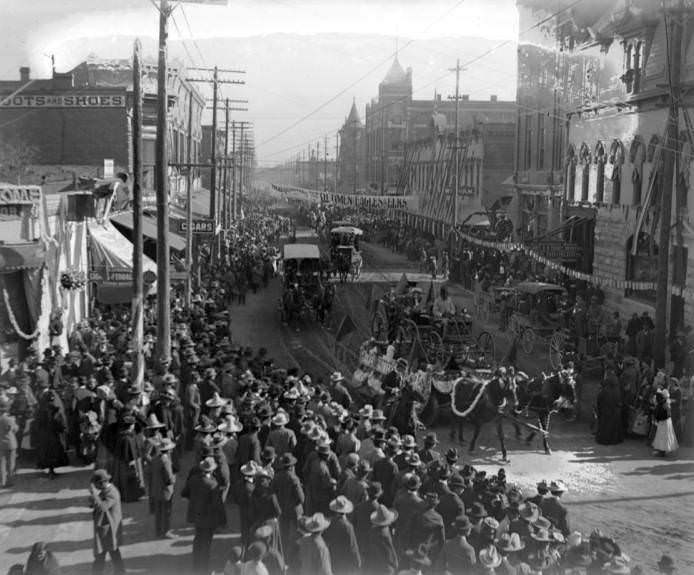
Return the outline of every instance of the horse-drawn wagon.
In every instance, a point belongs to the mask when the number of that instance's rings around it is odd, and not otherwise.
[[[362,230],[354,226],[343,225],[335,227],[330,230],[330,254],[331,266],[336,272],[341,282],[344,282],[349,276],[353,280],[359,277],[362,264],[362,259],[359,244],[360,238],[363,234]]]
[[[322,302],[324,289],[321,282],[321,266],[318,246],[311,244],[285,244],[283,251],[282,265],[283,283],[283,293],[278,303],[278,307],[281,319],[284,323],[315,317]]]

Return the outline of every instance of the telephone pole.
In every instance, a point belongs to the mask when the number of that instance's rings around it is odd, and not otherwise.
[[[186,309],[190,309],[192,297],[192,260],[193,246],[192,217],[192,197],[193,177],[191,164],[192,162],[192,137],[193,115],[193,90],[191,89],[189,93],[188,105],[189,109],[188,118],[187,143],[186,152],[187,171],[186,178],[186,221],[187,225],[186,238],[186,262],[187,276],[185,297],[186,303]]]
[[[168,0],[160,0],[159,36],[157,82],[157,127],[155,149],[156,179],[157,231],[157,298],[158,356],[161,362],[170,362],[171,341],[170,324],[169,235],[168,158],[167,142],[168,138],[167,55],[168,18],[171,12]]]
[[[133,182],[133,260],[132,343],[134,353],[133,372],[134,384],[141,389],[144,381],[144,356],[143,352],[144,324],[143,240],[142,227],[142,104],[140,53],[141,46],[138,38],[134,43],[133,62],[133,94],[134,98],[132,128]]]
[[[667,137],[662,149],[663,177],[660,199],[660,229],[658,247],[658,270],[656,286],[655,323],[654,339],[657,343],[654,347],[655,368],[665,367],[666,357],[666,350],[668,346],[667,331],[668,306],[671,300],[670,287],[670,257],[672,209],[672,193],[675,182],[675,171],[679,145],[679,107],[682,49],[684,4],[682,0],[664,2],[664,23],[669,33],[669,42],[666,42],[667,50],[667,77],[669,92],[669,106],[667,123]],[[674,9],[669,9],[668,5],[672,5]]]
[[[323,177],[324,181],[323,189],[324,193],[327,193],[327,135],[325,135],[324,138],[324,179]]]
[[[339,130],[335,136],[335,156],[334,179],[334,192],[337,193],[338,191],[338,167],[339,145]]]
[[[459,93],[459,81],[461,69],[460,60],[457,59],[455,68],[449,69],[449,71],[454,71],[456,74],[455,101],[455,137],[454,160],[455,164],[454,169],[453,213],[453,226],[456,227],[458,223],[458,215],[457,208],[459,192],[459,150],[460,146],[459,133],[459,104],[460,100]]]

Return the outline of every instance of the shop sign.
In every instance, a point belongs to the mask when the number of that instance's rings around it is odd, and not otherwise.
[[[582,248],[578,244],[572,243],[550,242],[540,242],[535,248],[538,253],[545,257],[553,260],[567,262],[578,261],[582,258],[583,252]]]
[[[192,232],[195,234],[215,234],[215,222],[211,219],[194,219],[192,222]],[[179,220],[178,225],[178,231],[181,233],[187,233],[188,229],[188,225],[186,220]]]
[[[100,282],[125,283],[131,284],[133,281],[133,270],[129,268],[97,267],[92,269],[89,274],[89,281]],[[145,270],[143,273],[143,280],[144,284],[149,285],[153,284],[156,280],[156,274],[151,270]]]
[[[125,107],[126,103],[126,99],[124,94],[77,94],[55,95],[40,95],[18,94],[2,100],[0,107],[7,108],[116,108]]]
[[[5,187],[0,187],[0,205],[36,204],[41,201],[41,188],[38,186],[7,186]]]

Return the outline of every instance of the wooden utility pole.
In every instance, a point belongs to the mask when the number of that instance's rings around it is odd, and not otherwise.
[[[231,163],[232,195],[232,217],[234,221],[237,219],[238,206],[237,195],[237,187],[236,183],[237,179],[236,174],[236,123],[232,121],[232,144]]]
[[[386,155],[385,146],[385,107],[382,103],[380,112],[381,124],[381,179],[381,194],[385,194],[385,153]]]
[[[138,38],[134,43],[133,64],[133,95],[134,99],[133,108],[132,132],[133,178],[133,277],[132,321],[133,371],[134,382],[141,390],[144,382],[144,355],[143,351],[144,335],[144,292],[143,269],[142,198],[142,102],[140,52],[141,46]]]
[[[243,198],[244,176],[244,133],[245,123],[240,123],[240,154],[239,177],[239,197],[238,201],[239,209],[239,217],[243,212],[243,207],[242,202]]]
[[[324,138],[324,177],[323,189],[324,193],[327,193],[327,135],[325,135]]]
[[[683,0],[676,0],[677,9],[670,10],[666,1],[663,17],[667,35],[667,78],[669,90],[669,102],[667,136],[662,148],[662,160],[663,176],[660,197],[660,229],[658,247],[658,270],[656,286],[655,323],[654,340],[654,358],[656,368],[664,368],[666,362],[668,306],[671,300],[670,288],[670,257],[672,209],[672,193],[675,182],[675,169],[679,146],[679,111],[680,81],[684,12]]]
[[[218,69],[215,65],[213,73],[213,110],[212,129],[211,152],[211,161],[212,167],[210,197],[210,218],[216,222],[217,212],[216,193],[217,183],[217,152],[216,148],[217,140],[217,110],[218,88]]]
[[[460,99],[459,94],[459,80],[461,68],[459,59],[457,59],[455,68],[448,70],[451,71],[455,71],[456,75],[455,100],[455,137],[454,160],[455,164],[454,175],[453,206],[453,227],[457,226],[458,222],[457,213],[457,207],[459,192],[459,150],[460,146],[459,131],[459,103]]]
[[[168,154],[167,143],[168,138],[167,51],[168,17],[171,11],[168,0],[160,0],[158,69],[157,82],[157,125],[155,155],[157,181],[156,186],[157,224],[157,326],[158,332],[157,341],[159,361],[170,363],[171,339],[170,327],[169,234]]]
[[[336,194],[338,191],[338,168],[339,146],[339,130],[335,136],[335,157],[334,180],[334,190]]]
[[[188,124],[187,137],[186,160],[187,164],[186,185],[186,222],[187,226],[186,237],[186,267],[187,271],[186,290],[185,300],[187,309],[191,307],[192,291],[192,263],[193,245],[192,216],[192,195],[193,179],[191,163],[192,163],[192,138],[193,116],[193,90],[191,89],[189,93],[188,104]]]

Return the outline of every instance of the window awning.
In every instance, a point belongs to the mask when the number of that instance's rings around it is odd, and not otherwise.
[[[142,221],[142,231],[143,235],[152,239],[157,240],[157,228],[156,221],[152,218],[143,216]],[[113,223],[120,225],[132,230],[134,225],[132,212],[124,212],[110,218]],[[186,242],[184,238],[172,232],[169,232],[169,244],[170,248],[179,251],[184,251],[186,247]]]
[[[8,244],[0,245],[0,272],[10,272],[24,269],[39,268],[45,263],[45,252],[43,246],[40,242],[29,242],[18,244]]]

